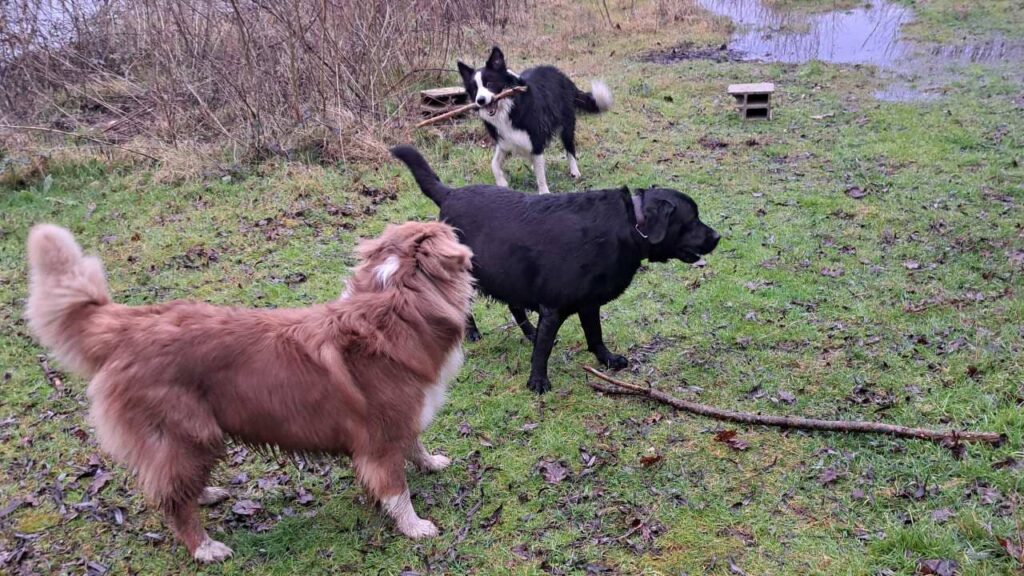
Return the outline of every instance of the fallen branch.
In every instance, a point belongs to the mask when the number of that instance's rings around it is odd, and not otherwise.
[[[419,128],[434,124],[458,115],[470,110],[480,108],[476,103],[470,103],[444,113],[424,120],[418,123],[415,127]],[[494,96],[493,101],[497,101],[511,96],[517,93],[521,93],[526,91],[528,87],[522,86],[518,86],[503,91]]]
[[[159,162],[159,158],[153,156],[143,152],[136,150],[105,140],[96,138],[78,133],[45,127],[33,126],[24,126],[4,124],[0,124],[0,128],[15,130],[46,132],[65,135],[83,139],[102,145],[117,148],[130,153],[142,156],[151,160]]]
[[[710,406],[677,398],[656,389],[634,385],[612,378],[589,366],[584,366],[585,371],[612,385],[589,381],[590,386],[596,390],[610,394],[622,394],[643,396],[687,412],[693,413],[719,420],[784,428],[841,432],[885,434],[898,437],[920,439],[951,444],[978,442],[999,445],[1006,439],[1001,434],[988,432],[944,431],[916,428],[876,422],[854,421],[836,421],[794,417],[765,415],[733,411]]]

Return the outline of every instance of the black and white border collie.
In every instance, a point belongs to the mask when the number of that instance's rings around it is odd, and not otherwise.
[[[549,193],[546,177],[544,151],[548,143],[559,129],[568,160],[570,173],[573,178],[581,176],[576,160],[575,137],[576,109],[590,113],[602,113],[612,106],[612,94],[602,81],[592,81],[591,92],[582,92],[564,73],[552,66],[541,66],[525,70],[521,75],[507,69],[504,55],[498,47],[494,47],[484,67],[476,70],[459,61],[458,68],[470,100],[480,106],[479,114],[496,144],[492,167],[497,186],[508,187],[503,165],[509,154],[531,156],[539,194]],[[504,90],[517,86],[526,86],[528,91],[495,101],[494,96]]]

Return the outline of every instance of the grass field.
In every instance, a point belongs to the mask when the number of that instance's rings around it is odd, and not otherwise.
[[[578,128],[582,181],[572,181],[558,150],[549,154],[548,177],[553,192],[622,185],[676,187],[698,200],[703,220],[725,235],[703,269],[676,263],[645,267],[624,297],[604,308],[608,345],[633,361],[620,377],[708,403],[742,410],[1001,432],[1009,440],[999,448],[971,446],[961,455],[926,442],[729,426],[632,399],[598,396],[580,367],[592,363],[577,321],[566,322],[551,359],[552,392],[540,398],[525,390],[530,353],[503,306],[480,299],[474,307],[484,340],[467,346],[467,363],[424,443],[453,457],[453,466],[437,475],[409,474],[415,507],[443,530],[434,541],[408,542],[367,501],[346,462],[294,462],[234,449],[214,477],[233,497],[206,513],[207,528],[236,551],[224,566],[197,568],[141,498],[125,470],[101,455],[86,420],[85,382],[43,362],[21,318],[25,295],[24,239],[31,223],[50,220],[69,227],[104,260],[116,300],[136,304],[182,298],[257,306],[299,306],[338,297],[357,239],[377,234],[389,222],[436,217],[436,210],[396,163],[325,167],[272,163],[176,184],[163,184],[150,169],[85,160],[52,162],[45,177],[0,190],[0,556],[9,573],[398,574],[913,574],[923,560],[953,560],[960,574],[1014,574],[1022,568],[1000,547],[999,538],[1021,538],[1024,455],[1024,300],[1020,296],[1024,266],[1024,104],[1013,71],[972,69],[937,102],[902,104],[877,102],[871,94],[885,82],[874,69],[814,63],[796,66],[691,60],[672,65],[647,64],[636,55],[686,40],[717,46],[723,32],[696,13],[674,26],[647,32],[576,30],[564,55],[539,51],[580,80],[603,75],[618,99],[612,113],[583,119]],[[420,132],[416,142],[448,183],[490,182],[490,149],[478,122]],[[731,110],[725,84],[772,78],[779,87],[774,121],[745,124]],[[523,161],[508,162],[511,186],[532,191],[535,182]],[[922,2],[923,25],[944,31],[944,11],[935,17]],[[749,447],[740,451],[714,438],[727,428]],[[508,49],[512,68],[542,61],[524,62]],[[538,24],[548,35],[558,31],[551,21]]]

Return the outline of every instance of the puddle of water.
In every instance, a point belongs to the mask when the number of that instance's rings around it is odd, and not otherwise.
[[[796,11],[771,9],[759,0],[699,0],[700,5],[715,14],[731,18],[740,27],[729,43],[729,48],[745,54],[745,59],[792,63],[802,63],[815,60],[845,64],[861,64],[884,65],[905,56],[909,47],[900,40],[900,27],[911,20],[912,14],[908,8],[883,1],[850,10],[811,14]]]
[[[974,43],[951,45],[915,42],[902,38],[901,27],[913,19],[912,9],[888,0],[875,0],[857,8],[810,14],[795,10],[775,9],[758,0],[697,0],[700,6],[715,14],[732,19],[738,27],[725,52],[732,59],[800,64],[813,60],[843,64],[873,65],[888,71],[894,76],[893,84],[875,94],[877,99],[895,101],[919,101],[937,99],[945,86],[956,79],[958,70],[969,64],[993,65],[1024,60],[1024,43],[997,39]],[[929,86],[920,86],[919,82],[927,82]]]

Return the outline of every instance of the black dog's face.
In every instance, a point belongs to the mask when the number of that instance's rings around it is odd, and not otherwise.
[[[476,70],[460,61],[457,65],[470,101],[474,102],[486,110],[490,115],[494,115],[497,110],[497,102],[493,97],[504,90],[521,84],[519,77],[507,69],[504,56],[499,47],[494,47],[486,64],[483,68]]]
[[[697,205],[691,198],[680,192],[669,189],[653,188],[645,191],[643,196],[645,225],[651,247],[649,260],[656,262],[663,262],[673,258],[689,263],[697,262],[702,256],[710,253],[716,248],[720,238],[720,234],[700,220]]]

